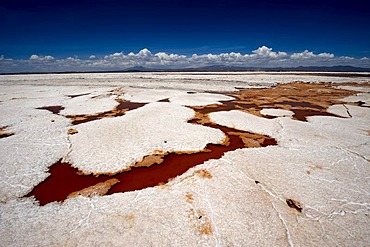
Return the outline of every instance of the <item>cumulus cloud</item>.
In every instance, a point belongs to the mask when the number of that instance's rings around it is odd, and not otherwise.
[[[293,53],[290,57],[293,59],[304,59],[321,58],[333,58],[335,57],[334,54],[330,53],[325,53],[327,52],[316,54],[313,53],[313,52],[306,50],[305,51],[298,53]]]
[[[47,60],[54,60],[54,57],[49,55],[45,56],[31,55],[32,56],[28,59],[33,60],[38,60],[42,61]]]
[[[12,59],[6,58],[2,55],[0,58],[0,72],[4,73],[15,72],[24,72],[79,71],[118,70],[122,70],[137,66],[143,66],[149,68],[175,69],[188,68],[193,68],[207,66],[218,65],[248,67],[286,67],[309,66],[322,66],[349,65],[370,68],[370,59],[365,57],[360,59],[347,56],[336,56],[332,53],[324,52],[316,54],[314,52],[307,50],[290,54],[282,51],[275,51],[271,48],[266,46],[262,46],[244,55],[238,52],[214,54],[213,53],[187,56],[179,54],[162,52],[152,53],[149,49],[145,48],[136,53],[132,52],[127,53],[121,52],[117,52],[98,58],[93,54],[87,59],[81,59],[77,57],[69,57],[61,59],[56,59],[52,56],[48,55],[44,56],[37,55],[33,55],[28,59]]]
[[[251,52],[254,54],[250,55],[253,57],[254,56],[266,58],[280,58],[288,56],[286,52],[275,52],[271,50],[273,49],[265,46],[263,46]]]

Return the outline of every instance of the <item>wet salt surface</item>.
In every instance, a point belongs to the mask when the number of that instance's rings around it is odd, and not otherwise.
[[[148,167],[136,167],[135,163],[129,170],[112,176],[102,175],[98,177],[91,175],[83,175],[68,164],[59,162],[53,165],[50,169],[51,176],[46,180],[34,188],[27,196],[34,196],[39,200],[41,205],[54,201],[63,201],[69,194],[112,178],[117,178],[120,182],[112,187],[107,194],[137,190],[166,183],[171,179],[182,174],[195,165],[201,164],[210,159],[218,159],[222,157],[225,152],[247,147],[256,147],[254,143],[250,146],[245,144],[240,136],[235,135],[235,132],[243,133],[243,131],[236,130],[212,123],[206,118],[202,123],[202,119],[192,118],[188,123],[198,124],[219,129],[225,133],[231,143],[219,144],[208,144],[205,150],[195,153],[190,154],[182,153],[171,153],[163,155],[163,162],[160,164],[155,164]],[[283,89],[284,95],[278,94],[284,100],[276,100],[276,89],[252,90],[241,91],[240,93],[227,94],[237,99],[226,101],[221,101],[222,105],[192,106],[202,117],[209,113],[215,112],[235,110],[251,111],[260,116],[259,112],[265,107],[274,107],[288,109],[294,113],[294,120],[307,121],[307,117],[312,116],[329,116],[340,117],[327,111],[322,105],[335,102],[336,99],[323,98],[323,102],[318,101],[318,98],[314,98],[315,103],[307,101],[312,93],[312,97],[316,97],[316,93],[311,91],[315,88],[330,90],[324,85],[311,85],[293,84]],[[107,117],[114,117],[124,115],[126,111],[139,108],[147,104],[119,100],[120,104],[111,111],[92,115],[68,116],[74,125],[96,120]],[[278,144],[273,138],[249,133],[254,141],[259,139],[261,147]],[[285,100],[293,92],[286,92],[290,88],[295,92],[298,86],[310,93],[298,95],[291,97],[289,101]],[[41,108],[52,112],[58,114],[63,107],[59,106],[50,106]],[[352,94],[345,90],[339,90],[341,97]],[[243,95],[244,91],[248,94],[258,93],[252,99]],[[262,116],[270,119],[276,117],[270,116]],[[258,95],[259,91],[263,91],[263,95]],[[332,97],[334,91],[329,93]],[[162,102],[168,100],[159,100]]]

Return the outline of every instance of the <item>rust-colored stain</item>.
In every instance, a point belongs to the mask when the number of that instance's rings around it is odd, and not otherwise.
[[[199,233],[204,235],[208,235],[212,234],[213,231],[212,228],[211,224],[209,219],[207,218],[202,217],[201,219],[205,218],[204,219],[204,222],[201,223],[199,227]]]
[[[195,175],[196,173],[199,177],[203,178],[207,178],[210,179],[212,178],[212,174],[207,170],[206,169],[203,169],[195,171]]]
[[[193,194],[189,193],[188,193],[185,195],[187,203],[191,203],[189,204],[193,203],[194,197],[193,199]]]
[[[2,126],[4,127],[0,127],[0,139],[3,138],[4,138],[14,135],[14,133],[8,132],[5,130],[10,126]]]
[[[194,214],[195,222],[195,226],[199,233],[203,235],[209,235],[213,232],[210,220],[202,210],[197,210],[197,212],[195,216]]]
[[[62,106],[47,106],[43,107],[40,107],[35,109],[46,110],[47,110],[53,113],[54,114],[59,114],[61,110],[66,109]]]
[[[196,211],[192,208],[191,207],[188,211],[188,216],[191,226],[195,229],[197,234],[202,235],[210,235],[214,232],[213,231],[210,219],[209,218],[202,210],[198,210],[195,212]]]
[[[135,219],[135,215],[133,214],[128,214],[130,215],[125,215],[124,218],[125,221],[134,221]]]
[[[167,98],[165,99],[160,100],[157,102],[170,102],[169,98]]]
[[[320,165],[316,165],[312,166],[314,165],[309,165],[310,169],[305,172],[309,175],[313,172],[312,171],[316,170],[320,170],[324,168]]]
[[[68,129],[67,133],[71,135],[78,133],[79,132],[75,129],[71,129],[73,128],[69,129]]]
[[[120,104],[113,109],[109,111],[104,112],[95,114],[79,115],[74,115],[66,116],[71,120],[73,125],[75,125],[104,118],[109,118],[116,117],[124,115],[127,111],[131,110],[136,109],[145,105],[147,103],[141,103],[131,102],[119,99],[115,99]]]
[[[286,199],[286,202],[289,207],[294,209],[298,211],[299,212],[301,212],[303,208],[299,202],[295,200],[291,199]]]

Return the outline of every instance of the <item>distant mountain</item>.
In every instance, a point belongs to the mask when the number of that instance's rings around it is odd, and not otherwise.
[[[140,72],[153,71],[153,69],[151,69],[141,66],[133,66],[135,67],[131,67],[124,70],[123,72]]]
[[[173,69],[152,68],[148,68],[140,66],[137,66],[123,70],[122,72],[150,72],[152,71],[157,72],[161,71],[166,72],[166,71],[171,72],[236,72],[249,71],[253,72],[257,71],[266,72],[370,72],[370,68],[365,68],[349,66],[310,66],[288,67],[274,67],[270,68],[260,67],[245,67],[235,66],[215,65],[207,66],[195,68]]]
[[[209,66],[198,68],[194,68],[186,69],[184,70],[197,71],[225,71],[223,72],[230,71],[255,71],[278,72],[286,72],[290,71],[295,72],[370,72],[370,68],[365,68],[349,66],[310,66],[288,67],[274,67],[270,68],[252,67],[244,67],[230,66],[217,65],[213,66]]]
[[[74,71],[52,72],[32,72],[10,73],[0,73],[0,75],[19,74],[56,74],[79,73],[116,73],[139,72],[308,72],[306,73],[313,72],[354,72],[370,72],[370,68],[365,68],[349,66],[310,66],[288,67],[274,67],[270,68],[260,67],[244,67],[236,66],[216,65],[211,66],[207,66],[195,68],[172,69],[160,68],[149,68],[141,66],[136,66],[121,70],[97,71]],[[362,75],[360,76],[370,77],[370,75]],[[339,73],[337,76],[341,76]],[[345,76],[351,76],[346,74]]]

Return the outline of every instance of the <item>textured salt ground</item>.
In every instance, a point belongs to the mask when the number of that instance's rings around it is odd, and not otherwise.
[[[236,88],[260,88],[273,86],[277,84],[296,82],[298,81],[303,82],[354,83],[364,83],[369,82],[369,73],[324,73],[286,72],[282,73],[276,72],[208,72],[196,72],[192,73],[174,72],[170,73],[166,72],[159,72],[149,73],[102,73],[80,74],[67,74],[29,75],[1,75],[1,84],[6,85],[46,85],[83,86],[98,87],[113,86],[129,88],[160,89],[167,89],[187,91],[196,91],[200,92],[209,91],[236,91]]]
[[[356,179],[364,174],[368,175],[368,163],[357,156],[335,148],[301,149],[290,150],[283,148],[276,147],[261,149],[257,152],[247,149],[239,150],[228,154],[220,160],[213,160],[190,171],[170,182],[169,186],[150,188],[145,190],[102,197],[85,198],[79,197],[61,204],[49,204],[43,207],[32,204],[32,200],[12,200],[2,206],[4,226],[1,231],[4,245],[53,245],[57,244],[90,246],[107,245],[167,245],[175,246],[186,245],[233,245],[282,246],[331,245],[365,245],[368,241],[368,223],[369,203],[364,196],[368,188],[364,183],[361,187]],[[287,206],[286,199],[293,199],[300,202],[303,208],[302,213]],[[197,175],[200,169],[208,171],[212,178]],[[355,172],[347,163],[358,164]],[[312,163],[312,156],[316,157]],[[354,174],[348,177],[347,173]]]
[[[350,106],[346,104],[350,118],[344,119],[329,117],[311,117],[305,122],[282,118],[265,120],[282,121],[284,128],[279,134],[288,134],[284,145],[272,148],[245,149],[227,153],[222,159],[209,161],[176,178],[167,185],[143,190],[109,196],[88,198],[80,197],[68,200],[64,204],[52,203],[40,208],[29,199],[8,199],[1,205],[2,217],[1,238],[5,246],[54,245],[120,245],[124,243],[128,245],[211,245],[272,245],[276,246],[293,245],[301,246],[308,245],[365,245],[369,242],[368,229],[369,203],[368,199],[369,184],[366,179],[369,175],[368,162],[361,152],[365,152],[369,138],[368,133],[369,119],[366,107]],[[345,137],[339,137],[339,131],[348,127],[348,138],[351,131],[355,134],[354,139],[337,146]],[[301,213],[287,205],[287,199],[297,201],[302,207]],[[242,128],[254,128],[257,126],[239,126],[233,114],[224,125],[232,123]],[[332,138],[338,141],[325,148]],[[260,126],[259,131],[272,131],[267,125],[266,130]],[[55,117],[51,112],[39,110],[50,116]],[[15,135],[0,140],[11,140]],[[309,133],[301,137],[298,135],[305,132]],[[310,137],[314,142],[307,142]],[[45,231],[49,235],[45,239]]]

